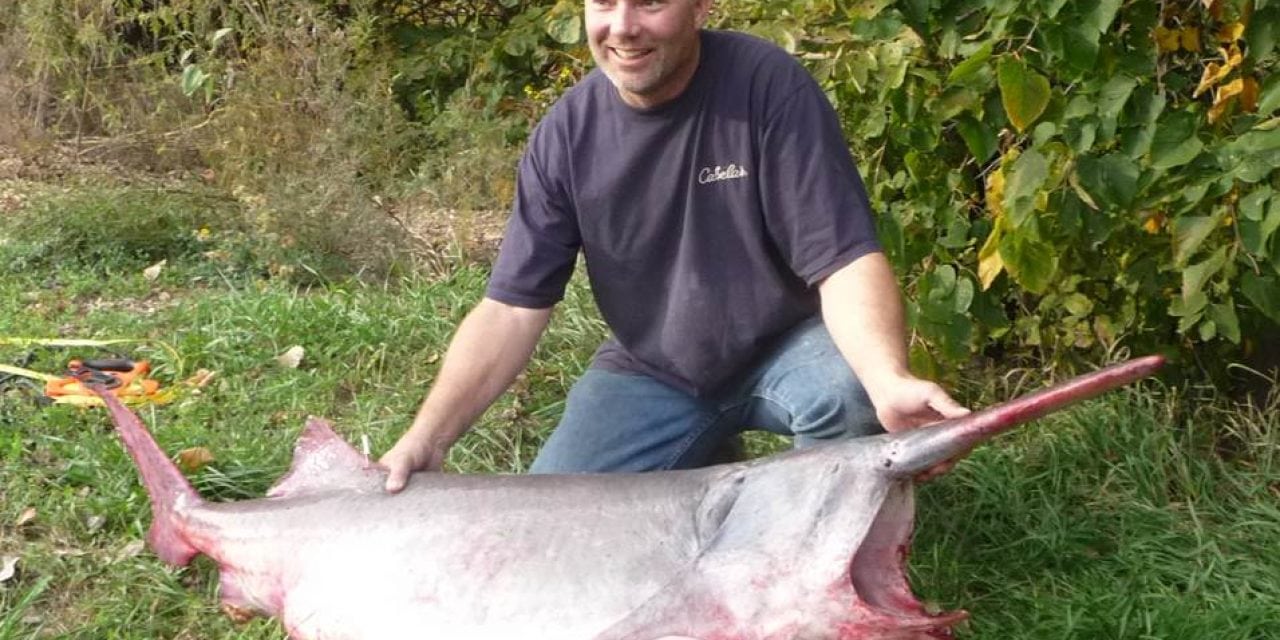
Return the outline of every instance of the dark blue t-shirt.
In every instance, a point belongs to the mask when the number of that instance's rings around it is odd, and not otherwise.
[[[597,304],[614,335],[596,354],[594,366],[647,374],[698,396],[711,392],[755,359],[772,341],[820,309],[815,284],[856,258],[879,249],[865,191],[829,102],[809,74],[783,50],[762,40],[733,32],[703,31],[699,67],[684,94],[656,108],[641,111],[625,104],[604,74],[595,69],[558,101],[534,131],[520,165],[515,202],[486,296],[518,307],[546,308],[560,301],[580,249]]]

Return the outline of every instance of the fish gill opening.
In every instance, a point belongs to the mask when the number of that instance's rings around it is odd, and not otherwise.
[[[860,546],[856,549],[849,565],[850,583],[858,599],[874,612],[897,619],[909,626],[924,625],[948,625],[964,617],[963,611],[935,616],[928,613],[912,592],[905,571],[914,520],[913,488],[909,482],[896,484],[889,492]]]

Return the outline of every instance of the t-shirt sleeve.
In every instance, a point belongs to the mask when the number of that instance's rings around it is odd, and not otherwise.
[[[543,125],[535,131],[520,162],[514,203],[486,291],[486,297],[515,306],[529,308],[547,308],[560,301],[573,270],[581,242],[576,216],[563,181],[555,176],[550,168],[568,166],[560,156],[564,150],[554,142]]]
[[[816,284],[841,267],[868,253],[880,250],[865,188],[845,141],[835,112],[816,83],[806,74],[797,81],[798,87],[782,100],[766,122],[761,145],[761,188],[766,226],[782,256],[796,274],[809,285]]]

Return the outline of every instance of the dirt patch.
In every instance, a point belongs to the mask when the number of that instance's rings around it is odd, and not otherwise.
[[[380,208],[409,235],[419,256],[432,263],[459,262],[490,264],[495,257],[506,225],[507,212],[494,210],[466,210],[443,208],[411,197],[401,201],[380,203]]]

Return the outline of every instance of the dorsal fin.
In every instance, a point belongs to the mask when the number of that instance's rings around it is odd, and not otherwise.
[[[381,467],[356,450],[340,437],[324,419],[312,417],[308,420],[297,442],[290,471],[268,491],[268,497],[289,497],[339,489],[367,490],[380,488],[384,482],[384,473]]]

